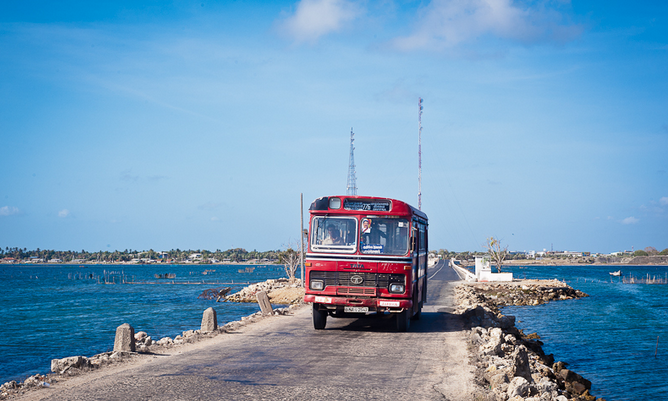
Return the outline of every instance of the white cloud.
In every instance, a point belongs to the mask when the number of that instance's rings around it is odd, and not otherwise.
[[[20,213],[20,211],[17,207],[11,206],[2,206],[4,207],[0,207],[0,216],[6,216],[15,215]]]
[[[659,203],[663,206],[667,206],[668,204],[668,197],[662,197],[661,199],[660,197]]]
[[[639,222],[639,219],[636,218],[631,216],[626,218],[621,221],[622,224],[635,224]]]
[[[63,218],[67,217],[70,213],[68,209],[64,209],[60,211],[59,210],[58,215],[59,217]]]
[[[345,25],[360,16],[363,12],[362,7],[352,1],[346,0],[301,0],[297,5],[295,13],[282,22],[281,27],[284,33],[298,42],[307,42],[314,43],[321,37],[327,34],[340,31]]]
[[[488,35],[496,38],[524,43],[551,42],[563,42],[571,40],[579,35],[582,28],[565,21],[565,14],[554,8],[550,8],[547,1],[541,0],[535,3],[521,3],[510,0],[434,0],[421,10],[414,32],[408,36],[396,38],[393,43],[396,48],[407,51],[416,49],[441,50],[454,47],[462,43],[475,41]]]

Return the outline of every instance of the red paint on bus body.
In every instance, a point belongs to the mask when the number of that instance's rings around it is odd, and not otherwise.
[[[305,278],[306,293],[303,301],[313,303],[314,325],[316,329],[324,329],[327,316],[346,317],[397,314],[397,328],[402,331],[408,329],[410,318],[419,318],[422,306],[426,300],[428,220],[426,214],[401,201],[388,198],[356,196],[331,196],[316,199],[310,206],[309,231]]]

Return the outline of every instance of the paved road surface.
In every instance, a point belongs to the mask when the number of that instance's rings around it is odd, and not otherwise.
[[[311,320],[311,308],[307,306],[298,309],[294,315],[272,317],[244,327],[238,333],[224,334],[196,344],[190,344],[171,355],[155,356],[143,362],[93,372],[26,395],[25,399],[66,400],[330,400],[470,400],[473,389],[473,371],[469,365],[464,337],[458,318],[452,314],[452,281],[459,280],[453,271],[442,262],[429,272],[428,301],[424,308],[421,320],[411,322],[409,333],[396,333],[393,320],[363,319],[328,319],[326,330],[314,331]]]

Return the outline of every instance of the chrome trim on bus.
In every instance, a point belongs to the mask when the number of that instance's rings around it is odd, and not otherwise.
[[[350,261],[377,262],[381,263],[385,262],[404,263],[412,263],[413,258],[404,256],[390,256],[368,255],[333,255],[329,254],[323,255],[319,254],[307,253],[305,256],[306,259],[313,259],[325,261]]]

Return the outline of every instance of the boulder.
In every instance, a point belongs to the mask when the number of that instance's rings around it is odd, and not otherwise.
[[[147,336],[147,333],[143,331],[140,331],[134,335],[136,341],[139,342],[143,341]]]
[[[42,377],[40,375],[36,374],[36,375],[31,376],[24,380],[23,385],[23,386],[28,388],[32,387],[35,387],[40,385],[42,381]]]
[[[503,343],[500,348],[502,353],[505,355],[511,354],[514,350],[513,344]]]
[[[550,393],[554,392],[558,390],[556,383],[552,381],[545,377],[542,377],[536,384],[535,386],[540,393]]]
[[[478,305],[474,308],[472,308],[465,311],[462,316],[468,321],[470,321],[472,326],[482,326],[482,322],[486,314],[486,310],[482,306]]]
[[[470,336],[469,339],[473,344],[478,345],[483,344],[484,341],[482,337],[479,332],[474,329],[482,329],[479,327],[475,327],[472,331]]]
[[[504,338],[505,342],[512,345],[516,345],[517,343],[517,339],[514,335],[510,334],[506,334]]]
[[[519,396],[524,398],[530,395],[531,388],[530,384],[527,380],[522,377],[514,377],[511,381],[508,386],[507,393],[508,397],[512,399],[514,397]]]
[[[109,363],[110,362],[108,353],[102,353],[104,354],[99,354],[92,357],[88,360],[89,364],[92,368],[99,368],[99,367]]]
[[[587,390],[584,384],[583,384],[579,382],[576,381],[572,382],[566,382],[566,391],[572,394],[579,395],[583,394]]]
[[[169,337],[164,337],[157,341],[157,345],[164,346],[173,344],[173,340]]]
[[[556,380],[556,376],[553,371],[552,369],[551,369],[547,366],[539,362],[535,362],[534,364],[532,377],[533,376],[539,376],[534,380],[536,381],[540,380],[541,377],[545,377],[553,381]]]
[[[502,329],[498,328],[494,328],[489,331],[489,339],[486,344],[485,343],[480,352],[484,355],[499,355],[503,353],[501,348],[504,341],[503,333]]]
[[[0,392],[5,392],[9,390],[19,389],[19,384],[14,380],[12,380],[1,385],[0,388]]]
[[[516,317],[514,316],[509,316],[501,315],[498,320],[499,326],[503,329],[508,329],[515,326]]]
[[[123,360],[125,355],[129,355],[125,352],[121,351],[115,351],[109,356],[109,360],[114,362]]]
[[[499,390],[506,393],[509,385],[509,381],[506,374],[502,372],[495,374],[489,378],[489,382],[492,389]]]
[[[578,374],[574,372],[564,368],[559,371],[557,375],[565,384],[567,391],[573,394],[580,395],[586,391],[591,389],[591,382]]]
[[[519,345],[511,355],[512,364],[512,368],[510,368],[514,370],[514,377],[521,377],[530,382],[532,380],[531,373],[531,368],[528,355],[527,348],[523,345]]]
[[[553,363],[552,368],[553,369],[556,374],[567,366],[567,364],[561,361],[556,361],[558,362]]]
[[[89,365],[87,357],[82,356],[75,356],[59,359],[51,359],[51,371],[57,373],[63,373],[67,370],[71,368],[81,368],[85,367]]]

